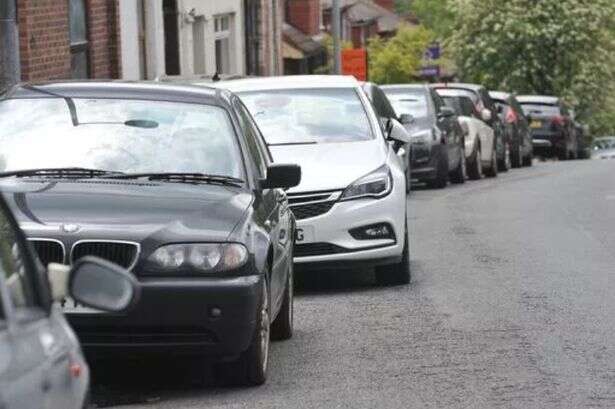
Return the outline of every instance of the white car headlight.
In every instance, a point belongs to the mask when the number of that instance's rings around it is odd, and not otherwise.
[[[208,244],[176,244],[161,246],[148,257],[146,269],[149,271],[160,272],[171,272],[184,271],[208,273],[221,272],[236,269],[242,266],[246,263],[248,256],[248,251],[244,245],[237,243],[212,243]]]
[[[387,195],[391,192],[393,183],[392,176],[389,167],[386,165],[383,166],[359,179],[349,186],[341,195],[340,200],[350,200],[362,198],[379,198]]]

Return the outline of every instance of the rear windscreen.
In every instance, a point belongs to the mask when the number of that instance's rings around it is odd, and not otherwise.
[[[560,111],[559,106],[555,105],[544,104],[530,103],[521,103],[521,107],[526,115],[536,115],[553,116],[560,115]]]

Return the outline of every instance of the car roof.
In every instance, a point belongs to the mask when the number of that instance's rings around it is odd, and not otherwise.
[[[211,104],[217,105],[228,100],[230,93],[215,88],[189,85],[163,84],[156,82],[102,81],[70,81],[48,82],[28,84],[19,84],[15,86],[4,96],[8,99],[36,98],[49,98],[54,96],[26,88],[30,85],[47,92],[53,93],[72,98],[114,98],[121,99],[125,98],[149,100]]]
[[[422,90],[427,91],[429,88],[427,84],[424,84],[415,83],[411,84],[395,84],[381,85],[380,88],[386,92],[387,88],[388,90],[397,89],[401,90],[403,89],[418,90]]]
[[[352,76],[330,75],[295,75],[291,76],[279,76],[241,79],[225,81],[221,81],[214,83],[200,82],[198,81],[191,83],[198,86],[205,85],[228,89],[235,92],[256,91],[263,90],[286,89],[347,88],[355,88],[360,87],[360,83]]]
[[[494,99],[503,101],[507,101],[513,94],[505,92],[499,91],[489,91],[489,95]]]
[[[436,88],[449,88],[468,89],[477,92],[485,87],[479,84],[463,83],[436,83],[431,85],[431,87]]]
[[[533,103],[546,104],[555,105],[559,103],[559,98],[554,96],[538,95],[521,95],[516,97],[519,103]]]

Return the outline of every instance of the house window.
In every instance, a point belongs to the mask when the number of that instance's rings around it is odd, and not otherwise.
[[[80,79],[89,77],[89,56],[88,50],[86,10],[85,0],[70,0],[70,13],[69,17],[70,31],[71,65],[72,78],[76,78]]]
[[[233,68],[232,65],[231,45],[232,33],[232,15],[228,14],[215,17],[214,21],[215,41],[216,72],[220,74],[230,74]]]

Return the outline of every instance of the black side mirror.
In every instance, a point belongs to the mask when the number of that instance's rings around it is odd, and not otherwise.
[[[444,118],[448,118],[452,117],[456,115],[456,112],[452,108],[445,106],[441,108],[439,113],[438,114],[438,118],[442,119]]]
[[[400,123],[405,125],[408,124],[412,124],[415,120],[415,118],[410,114],[404,113],[406,114],[401,114],[399,117],[399,121]]]
[[[286,189],[299,185],[301,178],[301,170],[300,166],[292,164],[274,164],[267,168],[267,178],[260,183],[263,189],[281,188]]]

